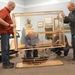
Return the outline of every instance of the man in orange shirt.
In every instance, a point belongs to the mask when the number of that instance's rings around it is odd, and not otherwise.
[[[15,8],[15,3],[13,1],[9,1],[7,5],[7,6],[0,10],[0,31],[1,39],[1,43],[2,57],[2,62],[3,68],[13,68],[14,67],[14,63],[11,63],[9,60],[9,48],[10,50],[9,42],[9,38],[10,34],[14,33],[13,32],[13,27],[14,29],[15,25],[12,21],[10,16],[10,12]]]

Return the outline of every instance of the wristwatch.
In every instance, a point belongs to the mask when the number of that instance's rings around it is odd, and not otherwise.
[[[10,23],[9,26],[7,27],[10,27]]]

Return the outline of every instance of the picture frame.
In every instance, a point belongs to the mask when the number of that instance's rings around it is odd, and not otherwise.
[[[54,30],[57,30],[59,27],[60,30],[64,30],[64,24],[61,17],[59,20],[58,18],[54,18]]]
[[[60,26],[59,24],[60,20],[59,22],[58,18],[54,18],[54,29],[55,31],[58,27],[62,30],[64,30],[64,32],[70,32],[70,27],[68,22],[68,24],[64,23],[64,25]]]
[[[52,24],[52,17],[46,17],[45,20],[45,24]]]
[[[21,29],[20,22],[20,18],[21,17],[17,16],[15,17],[16,29],[18,31],[22,30]]]
[[[38,28],[42,28],[44,25],[43,21],[39,21],[38,24]]]
[[[64,23],[64,32],[70,32],[70,28],[69,23],[65,24],[67,23]]]
[[[59,27],[59,23],[58,18],[54,18],[54,31]]]

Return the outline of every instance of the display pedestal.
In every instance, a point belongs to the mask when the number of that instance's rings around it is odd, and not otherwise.
[[[25,35],[28,34],[29,31],[34,31],[34,29],[32,28],[25,28]]]

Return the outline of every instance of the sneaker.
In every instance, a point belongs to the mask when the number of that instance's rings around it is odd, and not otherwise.
[[[3,68],[5,69],[9,69],[14,67],[14,65],[12,64],[3,64]]]

